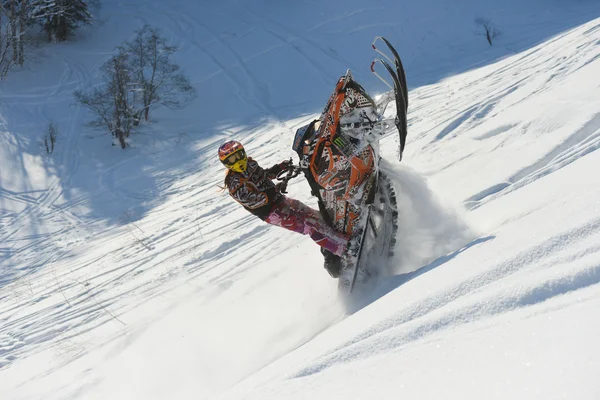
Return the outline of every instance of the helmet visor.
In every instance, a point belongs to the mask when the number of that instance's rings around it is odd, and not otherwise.
[[[247,159],[246,158],[245,150],[241,149],[228,156],[224,161],[224,163],[231,166],[232,165],[241,160]]]

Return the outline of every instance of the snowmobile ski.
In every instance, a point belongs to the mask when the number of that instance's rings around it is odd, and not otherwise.
[[[338,288],[342,293],[352,293],[357,281],[369,279],[374,276],[387,272],[387,259],[393,255],[398,225],[397,199],[391,182],[385,173],[380,172],[378,177],[376,193],[372,203],[367,206],[366,218],[363,222],[363,228],[357,250],[352,251],[353,245],[351,251],[343,259],[343,268],[341,272]]]
[[[351,293],[354,288],[359,269],[364,263],[361,262],[361,258],[363,254],[364,241],[367,231],[365,223],[360,236],[360,240],[357,244],[351,243],[348,253],[342,257],[342,267],[338,283],[338,289],[345,293]],[[370,211],[370,206],[367,210],[367,221]],[[353,247],[359,247],[354,251]]]
[[[397,113],[395,119],[395,124],[398,130],[400,139],[399,156],[401,162],[405,145],[407,133],[407,122],[408,94],[405,74],[403,66],[398,53],[388,40],[378,35],[375,39],[372,45],[373,49],[385,58],[379,58],[373,61],[371,65],[371,71],[383,82],[394,91],[395,100]],[[392,85],[376,72],[375,65],[377,62],[381,63],[385,68],[391,77],[394,85]],[[387,46],[393,54],[393,60],[375,46],[377,39],[381,39]],[[395,65],[395,71],[392,67],[389,62]]]

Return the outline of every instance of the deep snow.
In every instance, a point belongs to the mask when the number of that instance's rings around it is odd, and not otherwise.
[[[600,6],[596,1],[424,1],[414,4],[385,1],[314,2],[228,1],[206,4],[190,1],[104,1],[98,25],[82,31],[76,41],[46,48],[40,61],[0,82],[0,399],[369,398],[478,398],[599,399],[600,356],[598,311],[600,288],[600,180],[598,176],[600,129]],[[348,68],[372,94],[381,93],[386,87],[368,72],[373,55],[370,44],[376,34],[388,37],[403,56],[410,88],[409,135],[403,164],[396,162],[396,137],[383,139],[384,168],[393,178],[401,207],[394,275],[382,280],[373,291],[345,303],[336,297],[336,284],[323,269],[318,248],[307,238],[269,226],[249,215],[218,189],[224,171],[215,156],[218,145],[227,138],[242,140],[251,154],[265,166],[291,156],[293,131],[320,112],[337,78]],[[84,125],[91,115],[73,103],[71,91],[99,83],[99,67],[114,47],[145,22],[161,27],[172,43],[181,47],[177,58],[201,96],[187,110],[158,112],[125,152],[111,145],[109,137]],[[37,142],[49,121],[55,121],[62,136],[55,155],[45,156]],[[488,16],[503,33],[490,48],[472,21]],[[290,195],[315,206],[306,184],[299,179],[290,185]]]

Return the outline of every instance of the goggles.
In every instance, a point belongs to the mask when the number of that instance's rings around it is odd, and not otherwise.
[[[227,165],[233,165],[238,161],[246,159],[246,155],[245,150],[241,149],[225,158],[223,162]]]

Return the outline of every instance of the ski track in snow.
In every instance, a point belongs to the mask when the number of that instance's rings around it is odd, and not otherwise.
[[[419,88],[417,102],[411,103],[410,125],[419,124],[430,115],[420,113],[421,104],[426,105],[435,102],[442,104],[441,115],[454,115],[451,120],[441,121],[429,132],[437,132],[432,140],[422,146],[422,150],[435,152],[441,146],[447,147],[451,141],[463,139],[466,134],[479,141],[496,143],[494,150],[506,145],[509,135],[520,129],[526,132],[531,122],[506,124],[477,135],[470,135],[470,131],[481,132],[480,126],[488,123],[501,113],[506,113],[552,88],[586,66],[599,61],[600,47],[596,44],[600,38],[600,23],[593,21],[583,34],[580,29],[562,34],[544,43],[543,47],[538,46],[507,62],[500,61],[497,66],[486,67],[484,72],[465,82],[465,86],[460,92],[449,87],[452,93],[451,100],[444,100],[439,89]],[[518,170],[504,181],[496,183],[465,199],[465,204],[471,209],[475,209],[490,201],[520,188],[576,160],[582,156],[598,148],[598,136],[600,132],[600,121],[596,115],[544,155]],[[471,156],[470,152],[461,158],[441,166],[437,171],[441,171]],[[414,138],[409,136],[410,151],[414,150]],[[423,132],[415,138],[418,144],[425,136]],[[584,43],[580,43],[581,35],[589,37]],[[420,103],[426,97],[426,102]]]
[[[72,115],[70,125],[66,133],[62,132],[59,164],[64,166],[58,176],[54,178],[47,189],[40,192],[35,200],[23,193],[17,193],[4,190],[0,193],[6,198],[19,200],[25,204],[25,209],[13,218],[6,221],[4,226],[13,228],[5,229],[0,237],[0,242],[10,244],[10,248],[5,250],[7,258],[16,256],[35,247],[48,248],[47,242],[53,242],[56,232],[49,235],[39,235],[29,238],[14,238],[21,229],[20,225],[28,220],[32,221],[55,220],[58,216],[58,224],[62,218],[62,223],[69,227],[61,229],[57,234],[69,232],[69,236],[82,238],[84,235],[79,228],[82,224],[83,220],[63,207],[55,205],[62,195],[64,190],[63,185],[68,185],[71,176],[77,172],[79,160],[78,150],[76,150],[80,127],[83,121],[82,116],[82,107],[78,106]],[[65,70],[58,84],[54,87],[45,88],[43,92],[33,96],[41,99],[61,97],[59,94],[70,96],[73,84],[76,89],[85,87],[89,79],[89,75],[82,66],[69,61],[64,60]],[[34,107],[41,120],[50,120],[45,117],[42,104]],[[48,257],[37,266],[43,265],[52,258]],[[25,274],[35,271],[36,268],[30,268]],[[23,240],[27,240],[25,244],[20,244]],[[47,250],[49,254],[53,250]]]
[[[267,88],[259,82],[251,71],[247,68],[244,60],[220,36],[199,20],[179,11],[164,8],[157,3],[151,3],[149,12],[156,17],[167,17],[169,21],[169,29],[173,32],[172,37],[188,37],[183,43],[184,49],[191,47],[198,49],[218,67],[218,73],[222,73],[229,81],[238,98],[250,107],[254,105],[258,107],[266,117],[275,118],[277,113],[269,103],[269,93]],[[235,62],[231,63],[222,61],[214,54],[206,50],[206,46],[214,43],[218,44],[232,56]],[[209,40],[203,43],[196,38],[202,32],[208,34]],[[238,77],[235,71],[238,67],[242,72],[243,77]],[[211,78],[217,75],[212,74]]]
[[[471,205],[471,209],[475,209],[497,197],[502,196],[512,191],[516,190],[561,168],[575,161],[590,152],[597,150],[600,146],[600,114],[597,114],[580,129],[574,133],[542,158],[533,164],[522,169],[508,179],[508,182],[490,188],[466,200],[466,204]]]
[[[25,193],[1,190],[2,198],[19,201],[25,205],[23,211],[5,220],[0,242],[11,247],[3,249],[5,259],[31,259],[31,253],[41,252],[40,260],[33,261],[20,272],[5,271],[0,284],[6,290],[2,292],[3,301],[12,300],[12,304],[1,311],[6,318],[12,313],[19,314],[21,310],[30,306],[38,310],[3,323],[0,332],[0,368],[18,359],[25,351],[35,353],[36,349],[59,337],[66,343],[102,324],[92,322],[105,315],[110,302],[98,303],[95,291],[102,291],[102,284],[92,288],[89,283],[79,281],[72,270],[57,272],[53,264],[89,237],[86,229],[87,221],[70,210],[73,205],[63,201],[65,193],[70,190],[69,183],[78,170],[81,156],[78,149],[81,127],[84,123],[84,108],[75,104],[69,118],[68,129],[60,131],[60,140],[55,155],[58,172],[46,189],[37,191],[35,198]],[[26,100],[25,105],[33,107],[40,121],[51,121],[45,110],[48,106],[48,99],[52,99],[50,105],[62,102],[71,103],[73,90],[86,89],[91,81],[91,73],[82,65],[75,62],[69,57],[62,57],[63,71],[55,86],[39,87],[26,96],[8,96],[9,100],[17,101]],[[61,228],[52,232],[22,237],[23,225],[40,225],[42,221],[49,221]],[[65,301],[39,308],[36,304],[42,304],[59,291]],[[76,345],[81,351],[85,346]],[[90,265],[85,262],[83,268]]]
[[[464,107],[460,97],[467,101],[476,99],[477,103],[462,111],[453,121],[442,123],[446,126],[435,137],[433,144],[444,138],[450,133],[457,135],[462,131],[467,131],[474,128],[483,121],[485,116],[492,112],[498,101],[506,97],[525,85],[532,84],[537,86],[529,96],[533,96],[547,89],[551,80],[561,80],[600,57],[600,50],[594,43],[588,42],[578,48],[571,46],[572,53],[567,56],[564,55],[564,46],[571,43],[565,43],[563,35],[545,43],[543,53],[539,47],[527,52],[516,61],[491,72],[490,74],[479,77],[474,81],[467,84],[467,89],[473,87],[476,91],[465,91],[469,96],[460,96],[460,93],[455,93],[450,104],[452,110]],[[547,70],[554,71],[546,81],[537,83],[538,76],[543,76]],[[595,33],[598,37],[599,24],[585,32],[586,36]],[[509,105],[505,109],[517,105],[527,98],[523,98]],[[510,77],[511,84],[507,89],[505,85],[506,77]],[[487,85],[478,85],[482,80]],[[548,48],[554,51],[547,52]],[[495,84],[488,85],[490,81]]]

